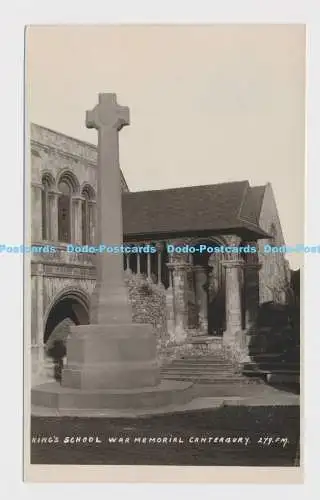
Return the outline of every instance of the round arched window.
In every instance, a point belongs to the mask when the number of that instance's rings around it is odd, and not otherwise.
[[[87,184],[83,189],[81,194],[83,198],[82,203],[82,242],[84,245],[93,243],[93,237],[94,215],[94,207],[93,202],[95,198],[95,194],[93,188]]]
[[[58,204],[58,235],[59,241],[64,242],[71,242],[71,195],[72,189],[68,182],[64,181],[59,182],[58,189],[60,193]]]
[[[42,240],[50,240],[50,219],[49,196],[49,192],[52,185],[52,180],[45,174],[42,179],[41,206],[42,204]]]

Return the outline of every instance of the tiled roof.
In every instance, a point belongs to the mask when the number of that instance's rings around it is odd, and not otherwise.
[[[204,231],[221,232],[236,229],[245,229],[252,232],[261,237],[267,237],[266,233],[260,228],[258,223],[263,191],[263,187],[251,188],[248,181],[240,181],[209,185],[159,190],[123,193],[123,210],[124,232],[125,237],[142,235],[171,234],[184,234]]]
[[[245,221],[250,222],[256,225],[259,225],[260,214],[262,205],[262,202],[265,191],[266,186],[262,186],[250,187],[248,186],[247,192],[240,212],[240,218]]]

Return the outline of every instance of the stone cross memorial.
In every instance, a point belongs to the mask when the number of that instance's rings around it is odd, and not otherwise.
[[[132,322],[132,313],[124,278],[123,253],[104,253],[96,254],[97,279],[91,302],[90,325],[71,326],[67,346],[67,362],[62,371],[61,383],[53,382],[40,385],[32,389],[31,402],[38,414],[47,414],[49,409],[60,415],[88,415],[102,412],[128,410],[154,409],[188,402],[191,398],[190,382],[160,381],[160,372],[156,349],[156,337],[152,326],[147,324],[137,324]],[[97,178],[98,184],[96,245],[121,246],[123,241],[122,216],[122,202],[119,159],[119,132],[124,126],[129,125],[129,109],[119,105],[113,93],[99,94],[99,101],[93,110],[86,113],[86,127],[98,129],[98,153]]]
[[[88,111],[86,115],[86,127],[98,129],[98,159],[97,184],[98,188],[97,197],[97,219],[96,244],[111,247],[120,246],[123,240],[121,184],[119,160],[119,132],[124,126],[129,125],[129,108],[117,105],[115,94],[100,94],[99,103],[92,111]],[[131,322],[132,313],[127,298],[126,289],[123,278],[123,254],[109,253],[105,252],[97,257],[97,280],[92,299],[90,321],[95,324],[103,324]]]

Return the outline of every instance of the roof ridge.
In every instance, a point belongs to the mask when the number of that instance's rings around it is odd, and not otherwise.
[[[250,189],[250,185],[248,181],[246,181],[246,184],[244,188],[244,193],[243,191],[242,197],[239,208],[236,214],[236,220],[237,218],[240,222],[241,220],[241,212],[243,208],[243,206],[247,197],[248,191]]]
[[[134,191],[130,191],[130,193],[124,193],[127,194],[140,194],[145,193],[160,192],[164,192],[182,190],[189,189],[210,188],[216,186],[218,186],[241,184],[249,182],[245,180],[241,181],[230,181],[222,182],[211,184],[196,185],[184,186],[180,186],[168,188],[149,189],[143,190]]]
[[[47,131],[61,136],[74,141],[97,151],[97,145],[81,139],[75,137],[51,128],[40,125],[34,122],[30,122],[30,130],[31,132],[31,127],[34,126],[37,128],[42,129]]]
[[[239,213],[239,220],[242,221],[259,226],[260,214],[262,204],[262,200],[259,201],[259,204],[256,204],[257,200],[254,197],[254,193],[258,187],[260,189],[266,186],[249,186],[245,193],[241,206]],[[249,212],[247,215],[243,214],[245,207]],[[251,202],[251,207],[250,205]]]

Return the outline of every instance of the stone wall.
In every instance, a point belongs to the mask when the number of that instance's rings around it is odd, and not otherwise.
[[[153,283],[151,281],[147,280],[145,276],[131,273],[126,273],[125,281],[128,287],[130,301],[131,301],[133,312],[133,322],[138,323],[146,323],[151,324],[154,328],[157,336],[157,340],[159,345],[164,342],[167,336],[167,318],[166,299],[164,287]]]
[[[86,182],[90,184],[96,191],[96,176],[97,148],[95,145],[84,142],[35,124],[30,124],[31,166],[31,177],[33,182],[40,182],[42,173],[45,171],[51,173],[56,180],[61,172],[65,170],[72,171],[79,181],[80,186]],[[128,186],[121,172],[121,178],[122,188],[124,192],[128,191]]]
[[[274,239],[263,239],[258,241],[259,260],[262,265],[259,275],[260,304],[270,301],[274,301],[280,303],[285,303],[287,299],[285,291],[288,284],[288,266],[284,253],[264,253],[264,245],[268,244],[272,244],[276,246],[281,246],[285,244],[275,199],[271,185],[267,184],[262,204],[259,223],[261,228],[270,234],[272,230],[275,235]]]

